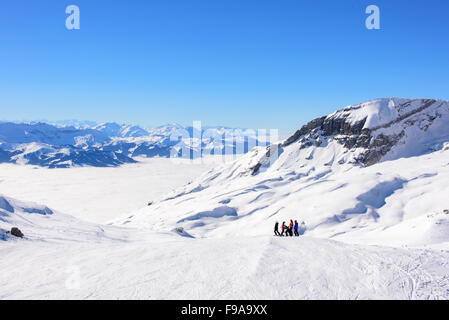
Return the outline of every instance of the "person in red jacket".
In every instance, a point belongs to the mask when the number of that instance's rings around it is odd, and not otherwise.
[[[293,236],[293,228],[294,224],[293,220],[290,220],[289,229],[288,227],[288,232],[290,236]]]
[[[285,223],[285,220],[282,224],[282,230],[281,237],[282,235],[283,237],[285,232],[287,236],[287,227]]]

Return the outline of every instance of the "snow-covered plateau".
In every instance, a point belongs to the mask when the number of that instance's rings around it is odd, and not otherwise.
[[[0,299],[449,299],[449,102],[440,100],[387,98],[374,100],[344,108],[328,116],[312,120],[287,139],[267,147],[257,147],[229,162],[176,163],[169,159],[147,159],[115,168],[80,168],[52,169],[13,164],[0,164]],[[292,219],[304,223],[299,237],[275,237],[272,230],[276,221],[288,223]],[[16,226],[25,234],[24,238],[16,238],[7,231]]]

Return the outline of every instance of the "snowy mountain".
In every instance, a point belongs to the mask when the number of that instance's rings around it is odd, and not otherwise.
[[[135,157],[167,157],[174,156],[188,158],[196,158],[205,155],[229,152],[236,154],[248,152],[251,146],[266,144],[265,140],[260,140],[254,135],[248,134],[243,130],[218,127],[197,130],[190,127],[184,127],[175,124],[163,126],[152,129],[146,129],[136,126],[113,123],[96,124],[89,127],[87,122],[78,123],[78,126],[53,125],[44,123],[17,123],[5,122],[0,124],[0,163],[5,162],[36,165],[54,168],[63,168],[82,165],[102,167],[107,166],[116,166],[126,163],[136,162]]]
[[[113,166],[136,161],[120,153],[102,150],[103,145],[110,142],[111,138],[98,130],[90,129],[78,129],[74,127],[58,127],[43,123],[28,124],[6,123],[0,124],[0,162],[7,162],[25,164],[31,164],[52,167],[69,167],[75,165],[108,166]]]
[[[102,132],[108,136],[113,137],[140,137],[150,135],[149,131],[146,130],[138,126],[128,125],[120,125],[116,123],[104,123],[93,127],[93,129]]]
[[[294,218],[303,221],[308,235],[351,242],[396,245],[423,245],[449,242],[449,216],[442,212],[449,207],[446,200],[449,189],[449,128],[449,102],[428,99],[401,99],[394,98],[375,100],[347,107],[328,116],[311,121],[282,143],[265,147],[258,147],[234,162],[212,170],[199,179],[150,206],[114,223],[132,226],[142,225],[154,230],[169,230],[179,226],[196,237],[218,237],[234,235],[260,235],[272,232],[275,221],[289,221]]]
[[[37,121],[37,122],[46,123],[59,127],[73,127],[79,129],[89,129],[94,127],[98,125],[100,123],[93,121],[87,121],[89,120],[84,121],[73,119],[69,120],[65,120],[55,121],[54,122],[45,120]],[[31,122],[34,123],[36,123],[35,122]]]
[[[268,148],[267,153],[259,157],[258,161],[251,169],[251,174],[257,174],[262,167],[272,162],[271,157],[276,158],[276,166],[286,168],[290,166],[294,167],[299,163],[303,164],[311,161],[315,164],[330,166],[347,163],[364,166],[369,166],[382,161],[391,160],[419,155],[441,149],[443,143],[449,140],[449,129],[447,125],[449,118],[449,101],[426,99],[410,99],[390,98],[374,100],[359,104],[349,106],[330,115],[313,120],[304,126],[292,136],[282,143]],[[277,159],[280,153],[284,153]]]

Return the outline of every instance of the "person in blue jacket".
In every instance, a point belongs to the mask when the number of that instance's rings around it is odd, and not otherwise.
[[[295,236],[299,236],[299,226],[297,220],[295,220],[294,225],[294,232]]]

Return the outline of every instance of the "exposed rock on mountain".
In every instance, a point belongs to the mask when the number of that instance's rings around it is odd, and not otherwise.
[[[332,145],[335,149],[334,158],[327,164],[331,164],[338,158],[337,163],[341,164],[347,162],[363,166],[369,166],[384,160],[417,155],[434,150],[434,146],[449,137],[449,128],[444,125],[449,119],[449,105],[447,101],[428,99],[410,99],[390,98],[373,100],[360,104],[349,106],[330,115],[312,120],[279,145],[268,147],[265,154],[251,169],[251,174],[257,174],[260,168],[277,156],[287,148],[296,143],[294,149],[307,150],[308,154],[304,159],[311,160],[319,148],[325,149]]]

